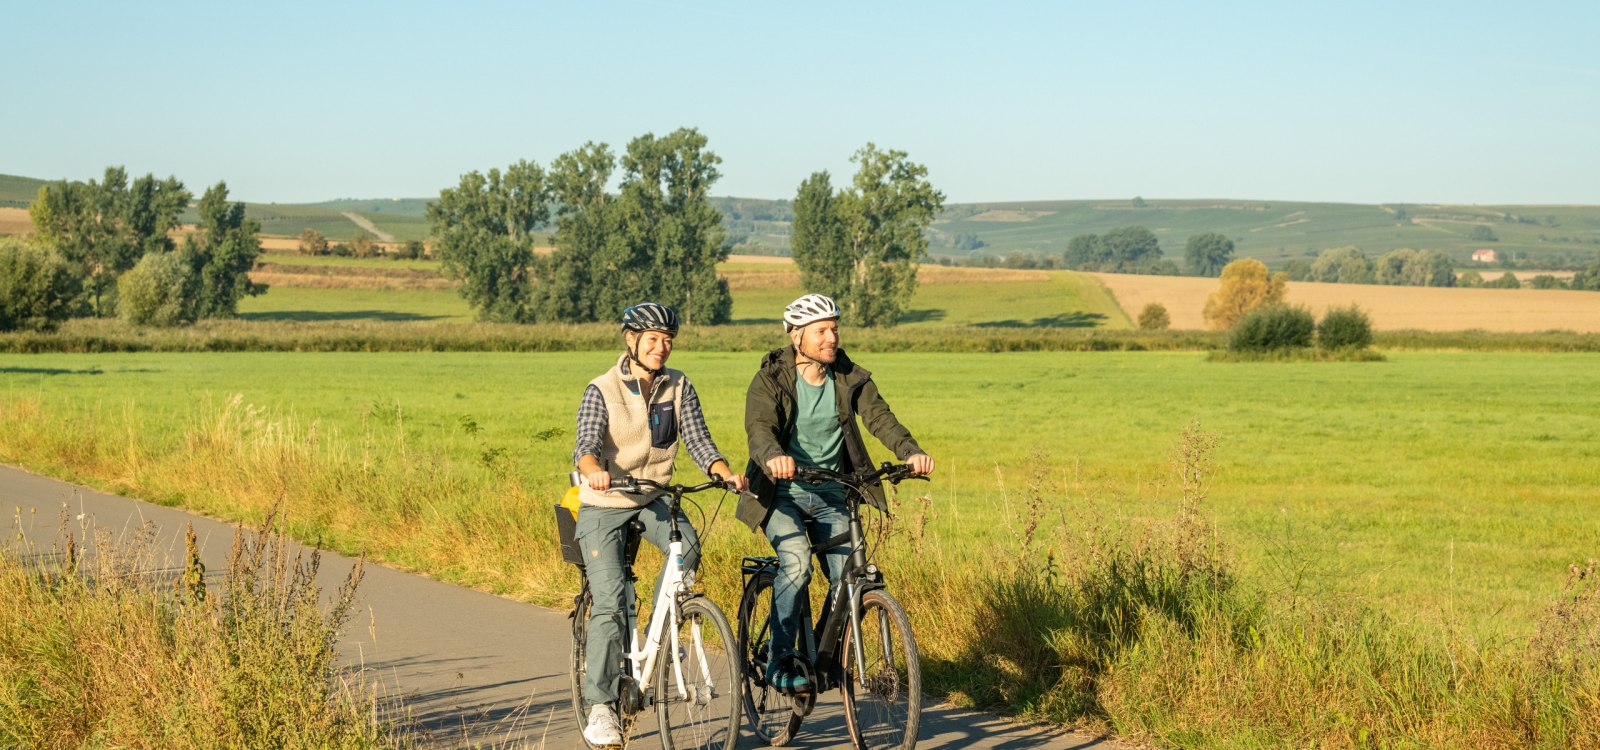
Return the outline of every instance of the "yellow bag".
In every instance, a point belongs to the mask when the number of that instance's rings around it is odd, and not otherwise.
[[[563,508],[567,509],[571,514],[573,519],[576,520],[578,515],[580,505],[579,492],[579,486],[571,486],[566,492],[558,505]]]

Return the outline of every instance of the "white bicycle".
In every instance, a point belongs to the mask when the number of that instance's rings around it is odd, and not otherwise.
[[[729,489],[719,480],[692,486],[659,483],[630,477],[610,489],[629,493],[652,487],[663,492],[669,508],[670,534],[662,583],[652,602],[649,624],[642,641],[637,624],[638,603],[633,566],[644,526],[636,519],[629,524],[626,537],[624,630],[631,638],[621,665],[621,681],[617,711],[624,739],[620,747],[649,734],[649,728],[640,726],[639,718],[653,706],[658,724],[656,735],[662,748],[733,749],[738,736],[740,676],[736,636],[720,609],[706,597],[691,590],[682,569],[683,542],[678,525],[683,495],[713,489]],[[586,669],[587,626],[593,595],[574,536],[575,521],[570,511],[558,505],[556,510],[564,560],[580,567],[581,587],[574,600],[570,670],[573,708],[580,728],[585,725],[591,706],[582,693]]]

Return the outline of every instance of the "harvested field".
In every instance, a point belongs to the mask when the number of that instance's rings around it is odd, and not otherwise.
[[[1319,315],[1328,308],[1356,304],[1368,313],[1376,330],[1420,329],[1434,331],[1480,330],[1502,332],[1526,332],[1565,330],[1587,333],[1600,331],[1600,293],[1562,290],[1437,288],[1289,282],[1287,302],[1306,306]],[[1122,309],[1132,318],[1149,302],[1159,302],[1166,306],[1174,329],[1205,329],[1202,311],[1207,297],[1219,287],[1216,279],[1093,273],[1113,293]]]
[[[919,268],[917,276],[920,285],[936,285],[975,283],[1046,282],[1051,278],[1050,272],[1037,270],[995,269],[955,267],[924,265]],[[778,259],[784,264],[762,263],[765,267],[757,269],[732,267],[719,267],[718,276],[728,281],[731,290],[800,288],[801,275],[788,259]],[[750,256],[730,256],[729,263],[745,263]]]
[[[27,209],[21,208],[0,208],[0,235],[22,235],[31,234],[34,229]]]
[[[745,254],[730,254],[725,263],[737,264],[780,265],[789,266],[794,264],[790,257],[784,256],[751,255]]]
[[[250,281],[274,287],[288,287],[310,289],[413,290],[434,291],[456,289],[456,283],[444,278],[414,279],[356,275],[298,274],[275,273],[257,270],[249,273]]]
[[[1002,209],[994,209],[969,217],[966,221],[983,222],[1003,222],[1007,223],[1032,221],[1056,213],[1052,211],[1008,210]]]
[[[437,270],[410,268],[378,268],[361,266],[298,265],[262,263],[250,272],[252,282],[274,286],[313,289],[377,289],[438,291],[457,288],[457,283],[442,276]]]

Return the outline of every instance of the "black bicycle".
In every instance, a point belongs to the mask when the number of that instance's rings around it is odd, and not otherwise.
[[[625,748],[636,733],[637,717],[653,706],[659,725],[658,739],[665,750],[676,748],[732,750],[738,736],[740,667],[733,631],[720,609],[702,594],[692,591],[681,565],[682,536],[678,526],[683,495],[713,489],[729,489],[720,479],[693,486],[658,483],[647,479],[629,478],[611,487],[622,492],[638,492],[647,487],[661,490],[669,505],[670,533],[662,585],[655,595],[648,627],[642,634],[637,624],[638,601],[633,589],[637,579],[633,567],[644,526],[636,518],[628,526],[625,545],[626,588],[623,631],[626,641],[622,660],[620,697],[616,706]],[[574,536],[575,518],[568,508],[558,505],[556,510],[564,560],[580,567],[581,587],[574,600],[570,670],[572,704],[580,729],[585,725],[591,706],[583,695],[588,624],[593,595]]]
[[[797,468],[795,479],[813,484],[833,481],[845,486],[850,526],[845,534],[810,545],[814,556],[848,543],[850,552],[843,571],[833,580],[819,617],[812,619],[809,594],[799,596],[799,653],[780,664],[770,663],[774,581],[779,572],[778,557],[748,557],[743,560],[744,585],[738,616],[744,688],[742,702],[756,736],[773,746],[788,744],[815,705],[817,694],[841,687],[849,735],[857,748],[914,748],[921,711],[921,680],[919,655],[905,610],[887,590],[881,569],[869,560],[860,507],[871,502],[864,488],[883,479],[895,484],[907,478],[928,479],[913,473],[909,466],[885,463],[878,468],[841,473],[810,467]],[[803,675],[810,685],[799,690],[781,689],[767,682],[769,671],[781,666],[787,673]]]

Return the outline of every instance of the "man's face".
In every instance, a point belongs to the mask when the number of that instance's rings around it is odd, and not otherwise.
[[[811,323],[790,333],[792,341],[800,354],[812,360],[825,364],[831,364],[836,360],[839,341],[838,320],[824,320]]]
[[[642,332],[627,332],[627,339],[630,349],[636,352],[635,356],[647,369],[658,370],[664,366],[671,353],[673,342],[672,335],[659,331],[649,330]]]

